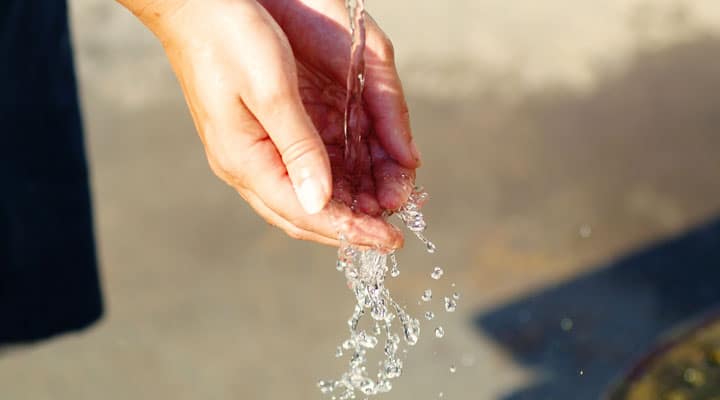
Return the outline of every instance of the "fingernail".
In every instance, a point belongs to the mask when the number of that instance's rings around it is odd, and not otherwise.
[[[415,142],[411,139],[410,143],[409,143],[411,154],[412,154],[414,159],[418,162],[418,165],[420,163],[421,155],[419,150]]]
[[[327,195],[322,185],[318,180],[311,177],[308,177],[303,180],[300,185],[296,187],[296,193],[301,204],[305,211],[309,214],[315,214],[321,211],[325,206]]]

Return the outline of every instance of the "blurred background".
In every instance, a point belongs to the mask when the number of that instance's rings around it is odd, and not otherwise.
[[[425,159],[418,179],[432,195],[425,211],[438,252],[430,257],[413,238],[399,255],[402,275],[390,283],[395,298],[418,317],[426,308],[416,304],[425,287],[447,296],[454,281],[462,295],[457,312],[424,323],[421,342],[409,355],[405,372],[388,399],[460,399],[596,399],[664,335],[720,306],[720,61],[720,2],[713,0],[547,0],[539,2],[496,0],[369,0],[367,7],[393,40],[411,110],[414,132]],[[0,397],[4,399],[320,399],[316,380],[335,377],[344,367],[333,355],[344,335],[354,299],[335,267],[334,249],[293,241],[266,224],[210,172],[180,92],[159,44],[135,19],[113,1],[71,0],[73,31],[91,166],[98,236],[107,311],[101,323],[88,331],[0,353]],[[447,271],[439,283],[428,278],[435,264]],[[447,333],[441,341],[428,334],[439,323]]]

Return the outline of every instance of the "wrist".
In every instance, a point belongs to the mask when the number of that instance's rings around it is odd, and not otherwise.
[[[115,0],[122,5],[135,15],[143,24],[157,36],[161,36],[162,28],[168,20],[189,2],[189,0]]]

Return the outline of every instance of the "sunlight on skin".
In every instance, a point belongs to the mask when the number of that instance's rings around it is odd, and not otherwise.
[[[364,132],[358,171],[345,171],[343,121],[350,40],[346,9],[342,0],[271,1],[169,0],[119,0],[144,22],[161,41],[179,81],[212,169],[219,177],[234,188],[267,221],[296,238],[338,246],[338,235],[341,230],[350,243],[396,249],[403,244],[402,233],[381,217],[382,211],[399,209],[411,192],[420,156],[411,138],[408,113],[390,42],[373,21],[368,20],[364,111],[357,120],[358,127]],[[350,184],[350,174],[357,177],[357,186]],[[349,206],[354,204],[359,212],[352,212]]]

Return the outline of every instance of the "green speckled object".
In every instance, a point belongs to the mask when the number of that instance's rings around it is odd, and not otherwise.
[[[611,393],[606,400],[720,400],[720,314],[716,314],[711,318],[707,319],[699,325],[676,335],[640,362]]]

